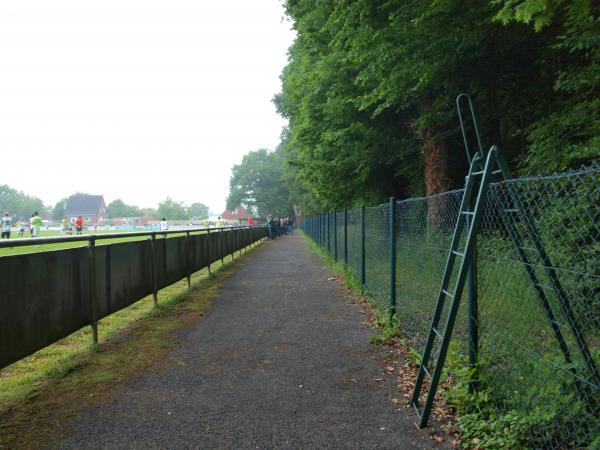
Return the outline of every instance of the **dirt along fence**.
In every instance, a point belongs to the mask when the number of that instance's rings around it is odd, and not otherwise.
[[[84,246],[0,257],[0,369],[88,325],[92,326],[94,342],[97,342],[97,321],[153,293],[156,305],[158,290],[186,278],[189,284],[191,274],[266,237],[265,227],[226,227],[206,230],[179,230],[163,232],[129,233],[21,239],[0,242],[0,247],[16,247],[36,245],[42,247],[62,243],[69,244],[81,242]],[[126,241],[114,242],[117,238]]]
[[[470,385],[476,394],[459,406],[464,414],[487,416],[486,428],[497,426],[500,433],[514,433],[520,445],[533,448],[600,448],[600,218],[600,165],[593,164],[579,170],[550,176],[517,178],[490,184],[476,239],[466,291],[460,304],[451,342],[452,364],[447,361],[448,372],[462,373],[471,368],[475,374]],[[371,300],[396,321],[402,334],[417,352],[422,352],[429,333],[464,191],[457,190],[430,197],[416,198],[306,218],[302,225],[304,232],[358,278]]]

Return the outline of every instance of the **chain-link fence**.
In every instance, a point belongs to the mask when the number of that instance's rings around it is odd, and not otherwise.
[[[465,290],[453,336],[455,347],[466,353],[469,336],[467,329],[467,299],[477,306],[477,388],[491,394],[490,402],[502,417],[515,417],[513,425],[520,430],[522,445],[534,448],[600,448],[600,214],[600,166],[596,164],[577,171],[546,177],[521,178],[491,184],[477,237],[470,297]],[[377,306],[386,309],[394,301],[401,332],[417,350],[422,350],[429,330],[464,190],[458,190],[434,196],[397,201],[392,209],[389,204],[304,219],[303,230],[333,256],[346,264],[362,283],[367,293]],[[395,211],[391,240],[390,211]],[[395,269],[395,277],[390,276],[390,267]]]

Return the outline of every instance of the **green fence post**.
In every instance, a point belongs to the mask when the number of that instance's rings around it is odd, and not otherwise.
[[[219,235],[220,251],[222,266],[224,266],[225,249],[224,240],[224,229],[222,228],[221,227]]]
[[[327,213],[327,218],[326,222],[327,230],[327,251],[330,256],[331,254],[331,236],[330,217],[330,213]]]
[[[389,218],[389,247],[390,269],[390,307],[389,311],[390,317],[390,323],[396,313],[396,239],[395,227],[396,219],[395,215],[396,205],[396,197],[390,197],[389,210],[390,217]]]
[[[153,307],[156,309],[158,305],[158,287],[157,272],[158,274],[157,268],[156,245],[156,234],[153,232],[151,236],[151,242],[152,264],[152,278],[153,300]]]
[[[88,240],[88,260],[89,282],[90,317],[91,321],[92,337],[92,342],[94,346],[98,346],[98,315],[96,301],[96,280],[95,257],[95,239],[94,235],[91,235]]]
[[[467,287],[468,341],[469,364],[472,369],[476,370],[478,347],[478,310],[477,275],[477,233],[473,237],[473,248],[470,260],[470,265],[468,270],[466,279]],[[474,385],[471,381],[468,386],[469,393],[474,393]],[[467,227],[470,226],[471,217],[467,215]],[[472,200],[469,210],[473,211],[475,206]]]
[[[207,262],[208,274],[211,275],[211,257],[212,253],[211,250],[212,244],[211,246],[210,228],[207,228],[207,239],[206,237],[207,243],[206,247],[207,249]]]
[[[347,226],[348,218],[348,211],[344,209],[344,261],[344,265],[348,265],[348,230]]]
[[[360,284],[364,287],[366,283],[366,271],[365,266],[366,262],[365,253],[365,208],[363,204],[360,209],[361,230],[360,253]]]
[[[334,210],[333,217],[333,227],[334,231],[333,236],[334,259],[336,262],[338,258],[337,236],[337,214]]]

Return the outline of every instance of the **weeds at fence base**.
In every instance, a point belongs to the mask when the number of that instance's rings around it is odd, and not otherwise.
[[[58,439],[57,430],[63,430],[72,416],[80,414],[85,408],[107,398],[118,382],[131,378],[168,353],[176,341],[172,334],[176,330],[186,326],[203,316],[213,297],[217,294],[223,280],[232,273],[231,267],[237,262],[237,258],[233,263],[229,262],[222,269],[220,263],[213,266],[213,273],[209,276],[206,269],[195,274],[192,278],[192,286],[188,289],[185,279],[159,292],[159,308],[153,308],[150,296],[101,321],[99,325],[100,345],[96,346],[89,344],[91,338],[89,326],[62,340],[0,371],[0,448],[25,448],[50,447],[48,438]],[[167,357],[164,364],[171,364]]]
[[[341,263],[337,262],[323,249],[302,233],[304,238],[308,244],[307,252],[318,255],[332,273],[334,279],[342,284],[348,291],[350,299],[361,305],[364,313],[368,316],[367,323],[374,330],[370,337],[372,343],[384,346],[390,349],[390,356],[383,361],[385,371],[396,376],[397,395],[389,400],[397,407],[409,409],[408,414],[413,414],[410,401],[414,387],[421,355],[407,340],[401,338],[398,320],[395,316],[390,321],[389,310],[382,308],[368,297],[356,276],[352,273]],[[429,427],[425,430],[434,442],[440,443],[447,439],[455,446],[459,438],[454,415],[455,409],[442,399],[433,408]],[[441,382],[441,391],[446,391],[454,380],[446,376]]]

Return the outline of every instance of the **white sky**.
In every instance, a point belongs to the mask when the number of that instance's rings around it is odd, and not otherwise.
[[[48,205],[78,191],[104,195],[106,202],[120,197],[127,203],[154,207],[167,196],[190,203],[200,201],[220,213],[224,208],[231,168],[248,151],[263,147],[273,149],[278,143],[284,120],[277,115],[271,99],[280,89],[279,75],[287,60],[287,50],[295,36],[278,0],[162,0],[73,0],[33,0],[0,2],[0,182],[41,198]]]

